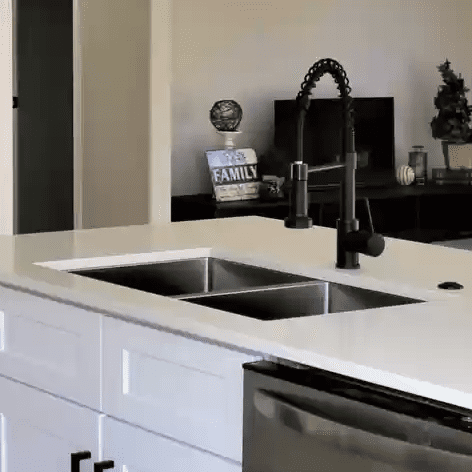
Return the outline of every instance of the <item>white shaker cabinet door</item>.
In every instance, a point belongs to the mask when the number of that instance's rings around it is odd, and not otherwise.
[[[0,377],[0,472],[69,472],[71,468],[71,452],[90,451],[91,459],[80,461],[80,472],[93,472],[93,463],[99,459],[99,436],[98,431],[99,415],[91,410],[76,405],[15,381]]]
[[[255,357],[211,344],[111,318],[105,317],[103,321],[103,410],[106,414],[233,460],[242,462],[243,382],[242,363],[255,361]]]
[[[211,454],[168,439],[135,426],[129,425],[105,416],[103,437],[104,457],[114,461],[114,470],[120,472],[188,472],[192,471],[213,472],[241,472],[241,464],[226,460]]]
[[[69,399],[98,410],[100,405],[100,314],[31,294],[23,291],[10,289],[0,286],[0,374],[48,391],[56,395]]]

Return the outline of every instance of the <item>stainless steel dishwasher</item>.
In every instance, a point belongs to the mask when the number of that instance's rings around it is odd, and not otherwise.
[[[244,364],[244,405],[243,472],[404,472],[408,471],[449,472],[472,471],[472,411],[335,374],[311,367],[294,366],[266,361]]]

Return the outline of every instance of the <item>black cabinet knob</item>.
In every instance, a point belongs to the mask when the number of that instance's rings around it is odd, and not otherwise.
[[[91,452],[89,451],[79,451],[81,452],[71,453],[71,472],[80,472],[80,461],[86,459],[90,459],[91,457]]]
[[[101,472],[106,469],[114,468],[114,461],[112,460],[106,460],[108,461],[103,461],[94,463],[94,472]]]

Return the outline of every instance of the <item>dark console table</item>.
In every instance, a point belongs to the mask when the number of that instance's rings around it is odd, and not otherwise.
[[[363,199],[369,199],[373,223],[376,231],[385,235],[414,241],[427,242],[458,239],[472,236],[472,186],[464,185],[442,185],[430,184],[425,186],[403,186],[397,185],[384,188],[357,188],[356,193],[356,215],[360,222],[361,229],[367,227],[367,215]],[[180,221],[254,215],[283,219],[288,215],[288,199],[272,200],[257,200],[226,202],[217,202],[208,194],[172,197],[172,221]],[[339,189],[311,190],[309,212],[315,225],[334,227],[338,217],[339,203]]]

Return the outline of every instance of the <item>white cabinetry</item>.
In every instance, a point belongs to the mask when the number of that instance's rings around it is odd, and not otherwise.
[[[0,374],[7,376],[95,409],[100,411],[100,315],[96,313],[20,291],[0,286]]]
[[[112,318],[29,293],[0,286],[0,391],[1,435],[0,472],[27,471],[53,472],[70,469],[70,453],[85,450],[92,450],[92,460],[86,460],[80,470],[87,471],[85,464],[104,459],[118,461],[126,468],[116,470],[164,471],[200,470],[226,472],[240,471],[242,459],[243,373],[241,365],[259,358],[212,344]]]
[[[86,450],[91,452],[91,459],[82,461],[80,472],[93,472],[93,463],[99,460],[99,414],[87,408],[84,408],[23,384],[0,377],[0,472],[65,472],[70,470],[71,453]]]
[[[113,459],[115,464],[114,470],[132,472],[175,472],[194,471],[217,472],[241,472],[241,465],[200,450],[180,444],[176,442],[134,426],[106,417],[104,421],[104,457]]]
[[[106,414],[156,432],[240,462],[242,458],[243,375],[241,364],[255,360],[255,357],[206,343],[110,318],[105,318],[103,324],[103,410]]]
[[[114,460],[114,471],[141,472],[175,472],[192,471],[219,472],[241,472],[241,465],[234,462],[177,442],[103,415],[23,384],[0,376],[0,472],[70,472],[71,452],[91,451],[91,458],[80,462],[80,472],[93,472],[93,463],[102,460]]]

